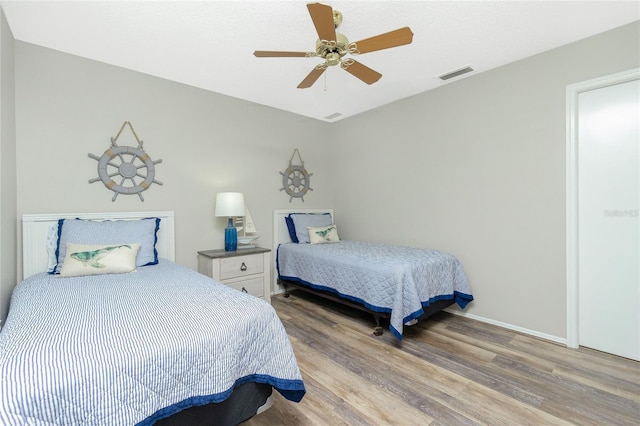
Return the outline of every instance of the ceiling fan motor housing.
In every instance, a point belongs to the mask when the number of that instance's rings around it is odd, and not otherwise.
[[[327,60],[327,65],[333,66],[340,63],[340,59],[349,52],[348,46],[349,44],[347,37],[340,33],[336,33],[336,41],[328,40],[322,40],[318,39],[316,43],[316,51],[317,55]]]

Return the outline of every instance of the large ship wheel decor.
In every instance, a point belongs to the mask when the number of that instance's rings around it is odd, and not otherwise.
[[[285,191],[290,197],[289,203],[295,198],[299,198],[304,202],[304,196],[309,190],[313,190],[310,186],[310,177],[313,173],[308,173],[304,166],[304,161],[302,161],[300,154],[297,148],[296,148],[289,162],[289,166],[285,171],[280,173],[283,177],[283,186],[279,191]],[[301,165],[292,165],[293,159],[296,154],[296,152],[300,161]]]
[[[109,189],[115,193],[111,201],[115,201],[119,194],[131,195],[136,193],[141,201],[145,201],[141,193],[149,188],[153,182],[162,186],[162,182],[155,180],[155,165],[161,163],[162,160],[153,161],[143,149],[143,141],[139,139],[130,122],[125,121],[115,138],[111,137],[111,147],[100,156],[89,153],[89,157],[98,161],[98,178],[91,179],[88,183],[94,183],[100,181]],[[122,131],[127,124],[138,143],[138,147],[118,146],[116,142]]]

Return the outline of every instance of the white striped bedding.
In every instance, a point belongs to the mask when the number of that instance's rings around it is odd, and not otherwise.
[[[169,415],[189,406],[222,401],[228,397],[236,384],[252,381],[270,384],[289,400],[298,401],[304,396],[304,387],[288,337],[273,308],[265,301],[235,290],[191,270],[161,258],[159,265],[140,267],[136,273],[62,278],[45,274],[34,275],[18,285],[14,291],[6,324],[0,333],[0,425],[120,425],[151,424],[161,416]]]

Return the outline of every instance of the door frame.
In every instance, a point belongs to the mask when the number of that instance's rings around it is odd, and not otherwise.
[[[578,242],[578,158],[577,154],[578,142],[578,94],[585,92],[640,79],[640,67],[630,70],[570,85],[566,89],[566,229],[566,278],[567,284],[566,288],[567,308],[567,338],[566,343],[568,348],[579,348],[579,311]]]

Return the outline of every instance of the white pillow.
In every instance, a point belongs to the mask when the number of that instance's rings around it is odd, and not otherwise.
[[[65,258],[60,272],[60,276],[71,276],[113,274],[131,272],[135,270],[136,266],[136,256],[140,247],[138,243],[129,244],[93,245],[87,245],[71,243],[67,243]]]
[[[339,238],[336,225],[331,225],[329,226],[313,228],[315,227],[309,227],[307,228],[310,240],[310,244],[319,244],[339,242]]]

